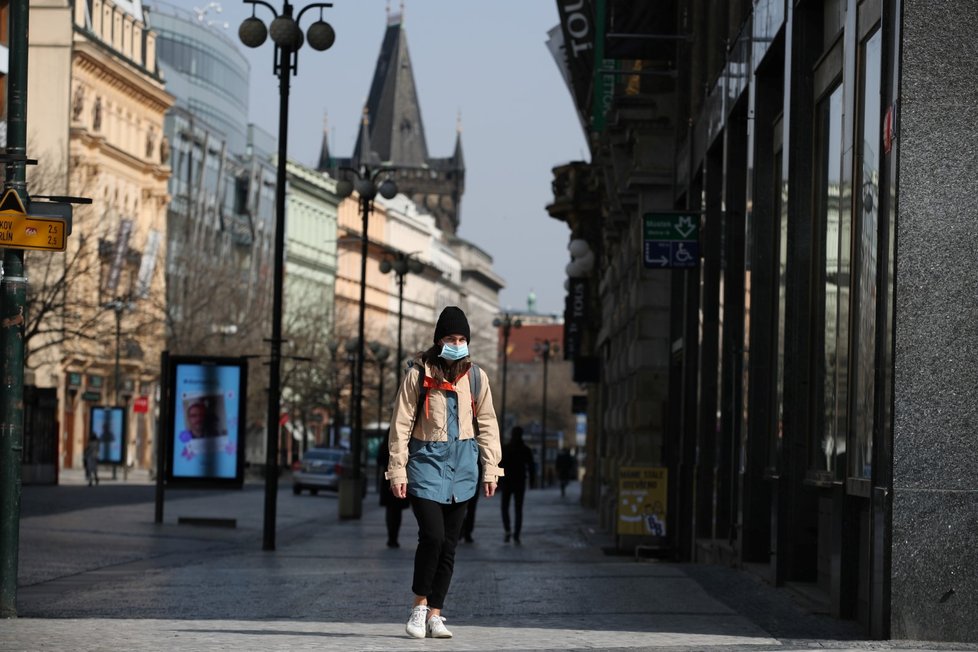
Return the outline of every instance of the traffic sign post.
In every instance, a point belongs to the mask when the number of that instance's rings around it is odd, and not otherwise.
[[[699,265],[699,232],[700,214],[695,212],[677,212],[675,213],[648,213],[644,214],[643,245],[643,263],[645,268],[657,269],[676,268],[693,268]]]

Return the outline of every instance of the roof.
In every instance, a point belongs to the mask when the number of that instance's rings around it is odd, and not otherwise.
[[[556,343],[558,347],[563,347],[564,331],[564,324],[539,324],[525,325],[520,328],[511,328],[509,338],[509,363],[529,363],[538,360],[538,355],[534,350],[534,346],[539,342],[546,340]],[[498,328],[500,349],[503,345],[503,335],[502,328]],[[563,360],[558,350],[551,356],[551,360],[556,359]]]
[[[428,153],[415,82],[402,21],[398,20],[388,25],[378,58],[367,102],[366,111],[370,120],[370,142],[368,147],[379,156],[380,160],[396,166],[420,166],[428,161]],[[364,160],[368,158],[361,134],[355,146],[353,159]]]

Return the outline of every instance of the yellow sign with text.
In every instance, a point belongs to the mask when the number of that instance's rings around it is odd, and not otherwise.
[[[34,217],[27,215],[20,199],[15,190],[8,190],[0,201],[0,247],[56,251],[66,250],[67,233],[66,220],[48,217]]]
[[[663,467],[621,467],[619,473],[617,535],[666,536],[666,519],[668,496],[668,470]]]

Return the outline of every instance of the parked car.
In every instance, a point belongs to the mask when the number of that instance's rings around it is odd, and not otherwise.
[[[352,458],[350,452],[344,449],[332,448],[311,448],[304,453],[301,460],[293,470],[293,494],[298,495],[304,490],[308,490],[313,496],[320,490],[338,491],[339,483],[341,478],[352,472]]]

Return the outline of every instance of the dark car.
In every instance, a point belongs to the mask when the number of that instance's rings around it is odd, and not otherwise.
[[[293,471],[293,493],[298,496],[303,490],[307,490],[315,496],[320,490],[338,491],[340,479],[352,472],[352,458],[350,452],[344,449],[332,448],[311,448],[304,453],[301,460]]]

